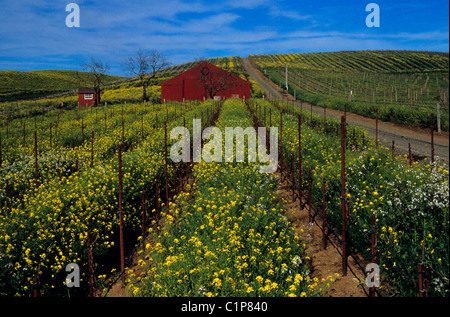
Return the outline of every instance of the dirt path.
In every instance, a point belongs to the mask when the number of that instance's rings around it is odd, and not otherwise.
[[[310,267],[311,273],[310,277],[316,277],[320,280],[332,276],[335,280],[331,287],[323,297],[367,297],[367,287],[363,286],[364,280],[364,276],[357,263],[350,256],[348,259],[348,268],[347,276],[342,276],[342,257],[340,251],[340,245],[335,236],[329,234],[329,239],[326,244],[326,248],[322,250],[322,228],[314,221],[310,223],[307,207],[302,209],[298,200],[294,201],[292,191],[287,180],[279,184],[278,193],[283,199],[285,203],[286,215],[294,227],[301,240],[306,244],[306,256],[311,257],[311,263]],[[365,263],[360,257],[356,257],[360,263]],[[281,178],[281,174],[278,173],[276,177]]]
[[[378,125],[378,137],[381,144],[387,147],[391,147],[394,140],[397,153],[404,154],[408,154],[408,143],[410,143],[412,154],[418,158],[431,157],[431,135],[429,130],[415,127],[411,127],[379,120]],[[241,58],[241,63],[247,73],[258,83],[268,96],[272,96],[278,98],[283,98],[294,102],[294,98],[278,86],[273,83],[258,70],[251,62],[248,58]],[[449,163],[449,132],[444,132],[438,133],[434,132],[434,142],[435,156]],[[376,125],[375,120],[351,113],[347,113],[347,121],[350,125],[359,126],[365,128],[371,137],[375,138],[376,130]],[[303,102],[304,109],[311,109],[314,114],[323,116],[324,112],[324,108],[310,105],[309,103]],[[340,118],[345,112],[327,108],[326,113],[327,117]],[[295,105],[300,107],[300,102],[296,100]]]

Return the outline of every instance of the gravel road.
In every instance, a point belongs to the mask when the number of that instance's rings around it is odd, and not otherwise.
[[[417,159],[421,159],[427,157],[431,157],[431,129],[415,128],[389,122],[385,122],[378,120],[378,137],[380,144],[388,147],[392,147],[392,141],[394,141],[396,152],[402,154],[408,154],[408,144],[410,143],[413,156]],[[293,101],[293,97],[274,84],[268,79],[252,64],[248,58],[241,58],[241,63],[243,67],[253,80],[255,80],[265,92],[267,96],[286,99]],[[434,145],[435,159],[439,159],[449,163],[449,132],[444,132],[438,133],[434,131]],[[375,120],[347,112],[347,121],[350,125],[364,127],[370,136],[375,138],[376,130],[376,124]],[[309,103],[303,102],[304,109],[312,109],[313,114],[324,115],[324,108],[310,105]],[[345,112],[327,108],[326,113],[326,117],[334,117],[339,119]],[[296,101],[295,105],[300,107],[300,101]]]

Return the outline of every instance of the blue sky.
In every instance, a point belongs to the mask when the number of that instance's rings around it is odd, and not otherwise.
[[[348,50],[410,50],[449,51],[449,2],[441,0],[418,1],[390,0],[348,0],[344,1],[328,0],[301,1],[297,0],[227,0],[223,1],[203,0],[113,0],[107,1],[89,0],[0,0],[0,70],[71,69],[81,70],[80,64],[91,56],[110,65],[112,74],[126,75],[121,64],[126,57],[132,55],[139,49],[157,49],[166,54],[173,65],[194,60],[199,57],[238,56],[246,57],[250,54],[321,52]],[[364,11],[369,2],[376,2],[380,8],[380,28],[368,28],[364,22],[369,12]],[[69,13],[65,11],[66,5],[73,2],[80,6],[80,28],[68,28],[64,22]]]

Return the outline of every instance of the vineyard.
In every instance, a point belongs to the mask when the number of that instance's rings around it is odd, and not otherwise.
[[[218,67],[225,69],[229,71],[234,71],[238,73],[243,73],[243,69],[241,65],[239,57],[229,56],[231,57],[223,57],[204,59],[208,62]],[[169,67],[161,71],[160,75],[164,77],[174,76],[187,70],[191,68],[196,65],[199,61],[194,62],[190,62]]]
[[[1,228],[1,288],[3,294],[18,295],[30,294],[33,278],[37,277],[42,285],[42,293],[48,295],[61,295],[66,293],[64,285],[65,265],[69,263],[86,263],[86,237],[89,232],[96,241],[93,252],[102,261],[97,265],[111,263],[111,254],[118,236],[117,221],[118,198],[116,181],[119,143],[122,151],[124,170],[123,199],[126,206],[124,213],[124,232],[134,232],[141,220],[141,198],[144,193],[151,202],[155,195],[155,185],[163,174],[164,162],[162,148],[164,144],[164,122],[168,122],[169,128],[183,123],[180,118],[181,113],[186,120],[199,116],[214,105],[208,102],[197,107],[177,104],[151,105],[108,106],[85,110],[78,109],[65,112],[56,110],[37,120],[17,120],[10,123],[8,133],[2,130],[1,198],[0,202],[2,209],[0,224]],[[175,171],[171,168],[167,172],[171,182]]]
[[[265,75],[282,88],[286,89],[286,64],[288,68],[288,90],[290,94],[301,100],[320,106],[324,106],[340,110],[345,110],[364,116],[374,118],[377,108],[379,117],[383,121],[405,124],[422,127],[429,127],[432,112],[437,123],[437,103],[440,103],[441,126],[443,131],[448,131],[449,114],[448,109],[448,54],[417,52],[368,51],[366,52],[340,52],[332,53],[261,55],[252,56],[252,60]]]
[[[0,91],[0,102],[16,100],[36,98],[59,93],[64,93],[68,91],[77,89],[80,85],[84,86],[93,79],[90,73],[67,70],[40,70],[38,71],[29,71],[25,72],[13,71],[0,71],[0,80],[1,84]],[[125,77],[105,75],[105,82],[111,82],[123,79]]]
[[[160,82],[189,68],[191,63],[167,68],[148,88],[151,102],[141,103],[142,88],[134,80],[113,84],[103,92],[101,105],[89,108],[77,108],[75,95],[39,100],[1,103],[0,150],[0,295],[32,297],[110,296],[111,287],[123,286],[127,296],[146,297],[160,296],[219,297],[324,297],[338,279],[353,274],[368,295],[384,297],[449,297],[449,168],[445,161],[416,161],[383,147],[362,128],[348,125],[345,116],[340,120],[316,115],[291,103],[265,97],[256,83],[252,81],[253,98],[245,100],[170,102],[160,104]],[[289,92],[299,99],[371,115],[376,106],[379,114],[414,125],[425,125],[436,104],[435,96],[442,97],[441,129],[448,129],[448,114],[445,110],[448,79],[448,55],[392,52],[353,52],[351,58],[343,53],[252,56],[253,62],[276,83],[283,85],[285,63],[289,65]],[[204,129],[213,126],[224,132],[228,128],[266,127],[266,138],[256,138],[256,148],[269,140],[269,129],[278,128],[278,170],[274,173],[260,173],[260,167],[266,164],[259,156],[253,161],[249,133],[242,144],[237,137],[232,139],[234,158],[244,153],[245,162],[226,162],[224,150],[226,140],[208,136]],[[343,267],[322,279],[313,276],[313,262],[307,250],[309,229],[316,225],[323,233],[323,247],[332,248],[332,238],[342,255]],[[172,146],[181,140],[170,133],[176,126],[189,130],[190,162],[172,162]],[[211,162],[194,162],[194,119],[201,119],[202,153],[214,158]],[[209,60],[219,66],[247,77],[237,56]],[[308,226],[297,227],[285,210],[288,203],[296,203],[296,210],[308,212]],[[365,283],[368,263],[376,263],[380,269],[380,287],[368,287]],[[80,287],[68,287],[68,265],[74,263],[80,267]],[[358,261],[358,272],[347,272],[347,261]],[[281,184],[288,184],[289,201],[279,193]]]

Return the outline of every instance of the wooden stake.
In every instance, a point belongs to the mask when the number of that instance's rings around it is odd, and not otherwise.
[[[408,143],[408,150],[409,164],[410,168],[412,165],[412,158],[411,145],[412,144]]]
[[[345,156],[346,134],[346,121],[344,115],[341,118],[341,198],[342,220],[342,264],[343,276],[347,276],[347,232],[348,228],[347,205],[347,197],[345,187],[346,187],[345,176]]]
[[[440,104],[438,101],[437,106],[437,132],[440,133],[441,131],[441,127],[440,112]]]
[[[376,262],[376,238],[375,213],[372,213],[371,220],[371,254],[372,258],[371,261],[374,265]],[[369,291],[370,292],[370,296],[373,297],[375,296],[375,286],[372,286]],[[375,282],[375,280],[374,280],[376,277],[371,278],[373,279],[372,282]]]
[[[124,124],[123,115],[122,118],[122,145],[124,145]]]
[[[308,222],[311,223],[312,221],[312,186],[311,171],[311,167],[309,167],[308,170],[308,207],[309,205],[308,212]]]
[[[94,292],[93,293],[94,288],[93,263],[92,249],[91,240],[91,233],[89,229],[87,232],[87,237],[88,257],[88,275],[89,275],[88,279],[89,289],[89,296],[92,297]]]
[[[145,231],[146,217],[146,203],[147,205],[146,198],[146,188],[144,185],[142,192],[142,237],[146,236],[145,235]]]
[[[283,169],[283,137],[282,130],[283,132],[282,117],[282,111],[280,111],[280,149],[282,149],[278,152],[281,154],[280,160],[280,164],[281,172]]]
[[[38,297],[40,296],[39,286],[39,282],[37,277],[33,277],[33,297],[37,298]]]
[[[0,172],[2,168],[2,143],[1,132],[0,134]]]
[[[323,193],[322,216],[322,250],[325,250],[326,248],[326,180],[327,179],[323,178],[323,190],[322,195]]]
[[[166,204],[167,204],[169,200],[168,181],[168,176],[167,157],[167,122],[164,122],[165,140],[165,182],[166,200]]]
[[[122,282],[125,283],[125,275],[124,268],[125,270],[124,249],[124,243],[123,222],[122,197],[122,189],[123,191],[122,182],[122,145],[119,145],[118,154],[118,161],[119,183],[119,218],[120,224],[119,228],[120,248],[120,254],[121,268],[122,274],[121,279],[122,277]]]
[[[303,180],[302,165],[302,152],[301,145],[302,147],[301,141],[302,137],[301,134],[302,114],[299,114],[298,117],[298,136],[299,140],[298,147],[299,169],[299,197],[300,209],[302,206],[302,184]]]
[[[160,198],[159,181],[158,177],[156,180],[156,215],[157,221],[159,221],[160,209],[160,201],[159,203]]]
[[[434,116],[432,112],[431,115],[431,164],[435,163],[434,162],[434,150],[435,152],[434,145]]]
[[[376,135],[375,139],[376,145],[376,149],[378,149],[378,107],[376,110]]]
[[[272,127],[272,120],[271,109],[269,109],[269,127]]]
[[[421,260],[418,264],[418,283],[419,293],[419,297],[424,297],[423,277],[423,263]]]
[[[37,132],[35,129],[34,134],[34,149],[35,167],[35,184],[36,188],[39,188],[39,183],[38,179],[39,177],[38,166],[37,149]]]

